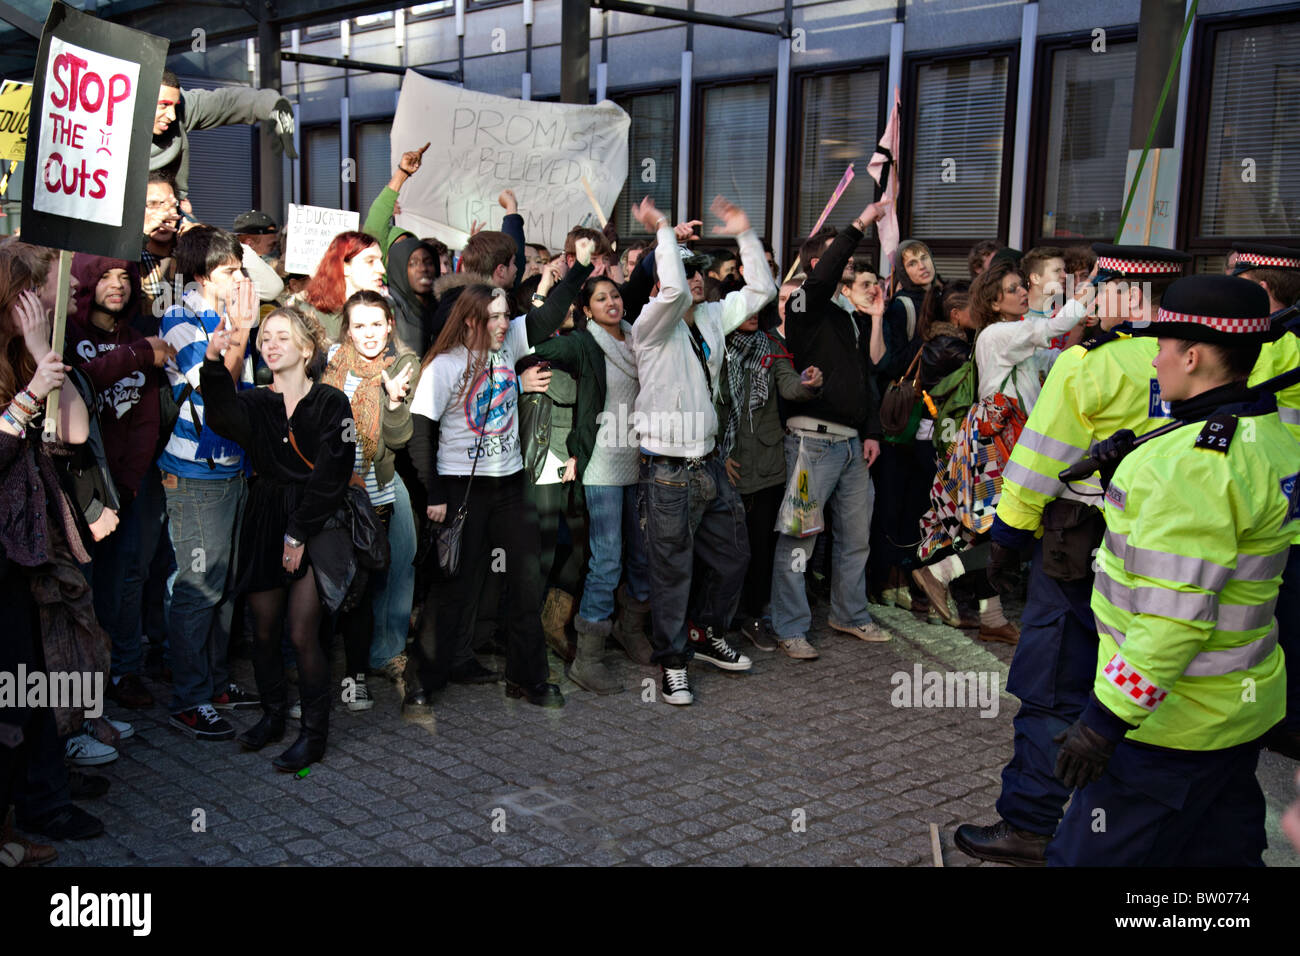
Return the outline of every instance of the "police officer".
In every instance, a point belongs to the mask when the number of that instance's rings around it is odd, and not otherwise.
[[[1199,275],[1182,279],[1169,288],[1153,324],[1134,333],[1159,337],[1154,367],[1174,418],[1186,424],[1136,447],[1117,467],[1104,497],[1106,527],[1091,604],[1100,634],[1092,694],[1079,719],[1058,736],[1057,777],[1078,789],[1047,853],[1048,865],[1261,865],[1265,839],[1265,801],[1255,776],[1261,737],[1284,716],[1286,675],[1273,611],[1288,549],[1300,528],[1300,451],[1278,417],[1274,395],[1253,395],[1246,383],[1270,330],[1268,297],[1258,286],[1236,277]]]
[[[1300,541],[1293,542],[1283,577],[1276,614],[1279,626],[1279,643],[1285,653],[1288,676],[1287,717],[1266,739],[1266,747],[1300,761]],[[1268,294],[1270,308],[1275,314],[1300,302],[1300,250],[1278,246],[1236,242],[1233,246],[1235,257],[1234,274],[1260,285]],[[1286,332],[1277,341],[1265,344],[1249,382],[1255,384],[1300,365],[1300,317],[1293,316],[1282,324]],[[1277,393],[1279,416],[1293,436],[1300,443],[1300,383]]]
[[[1011,590],[1022,553],[1032,547],[1028,591],[1020,638],[1006,685],[1022,702],[1015,719],[1014,755],[1003,771],[997,824],[983,827],[963,823],[955,833],[955,844],[967,854],[987,861],[1039,866],[1071,792],[1055,778],[1056,736],[1076,719],[1086,703],[1095,668],[1097,633],[1089,603],[1092,590],[1092,553],[1102,537],[1101,488],[1096,478],[1066,485],[1057,478],[1062,470],[1085,457],[1091,444],[1124,428],[1140,435],[1164,423],[1167,416],[1151,366],[1156,350],[1154,340],[1129,337],[1126,322],[1143,326],[1153,317],[1163,292],[1180,276],[1191,257],[1179,251],[1147,246],[1121,246],[1097,243],[1097,319],[1084,342],[1064,352],[1053,367],[1004,472],[1002,492],[991,534],[994,543],[988,578],[1002,593]]]

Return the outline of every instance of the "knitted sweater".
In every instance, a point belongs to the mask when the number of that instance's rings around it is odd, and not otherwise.
[[[624,486],[636,483],[639,474],[638,451],[634,435],[629,441],[626,426],[619,432],[617,426],[620,421],[627,421],[633,410],[638,389],[636,365],[630,342],[631,326],[623,322],[624,340],[620,342],[593,321],[588,323],[587,329],[605,354],[606,387],[603,420],[610,424],[598,431],[598,439],[589,464],[583,476],[584,485]]]

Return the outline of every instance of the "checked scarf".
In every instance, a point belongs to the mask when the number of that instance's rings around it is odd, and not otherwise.
[[[746,412],[752,429],[752,413],[766,404],[769,396],[772,374],[769,361],[765,361],[771,344],[767,335],[762,331],[748,332],[735,331],[728,336],[726,342],[728,383],[731,400],[722,449],[724,457],[729,456],[734,447],[740,420],[740,404],[745,393],[745,384],[747,375],[750,385]]]

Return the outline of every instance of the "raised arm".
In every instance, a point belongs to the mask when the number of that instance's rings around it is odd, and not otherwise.
[[[722,322],[724,335],[730,333],[777,296],[777,288],[768,268],[761,244],[754,232],[744,211],[719,196],[713,201],[712,210],[723,222],[723,226],[715,228],[715,233],[736,236],[747,282],[743,288],[727,295],[723,302]]]
[[[422,163],[422,157],[430,144],[426,142],[420,149],[408,151],[403,154],[388,183],[371,204],[363,226],[363,231],[375,238],[381,245],[381,251],[386,261],[389,248],[396,238],[406,232],[393,222],[398,195],[405,182],[418,171]]]
[[[593,271],[592,258],[595,243],[589,239],[578,239],[575,244],[575,263],[557,284],[554,280],[554,272],[548,267],[544,268],[538,292],[545,300],[542,305],[533,307],[525,316],[529,345],[535,345],[546,340],[563,325],[570,306],[577,300],[584,283]]]
[[[684,269],[677,247],[676,233],[667,220],[655,207],[652,200],[647,197],[634,208],[634,216],[648,231],[655,231],[657,242],[655,261],[660,287],[659,293],[644,306],[633,329],[634,343],[641,347],[654,347],[665,343],[690,307],[691,301]]]
[[[516,248],[515,257],[516,269],[513,289],[518,287],[526,267],[524,220],[518,212],[518,205],[514,190],[506,189],[498,196],[498,202],[506,211],[502,224],[502,232],[514,239]]]

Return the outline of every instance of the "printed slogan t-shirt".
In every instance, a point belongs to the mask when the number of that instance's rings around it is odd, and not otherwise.
[[[517,359],[529,351],[524,317],[512,320],[501,350],[488,353],[488,367],[477,371],[468,387],[464,387],[467,364],[474,366],[463,346],[437,356],[421,377],[412,400],[411,411],[439,422],[439,442],[436,471],[441,475],[469,476],[471,472],[476,448],[482,438],[482,447],[476,475],[507,476],[520,471],[523,466],[516,418],[519,393],[514,367]]]

